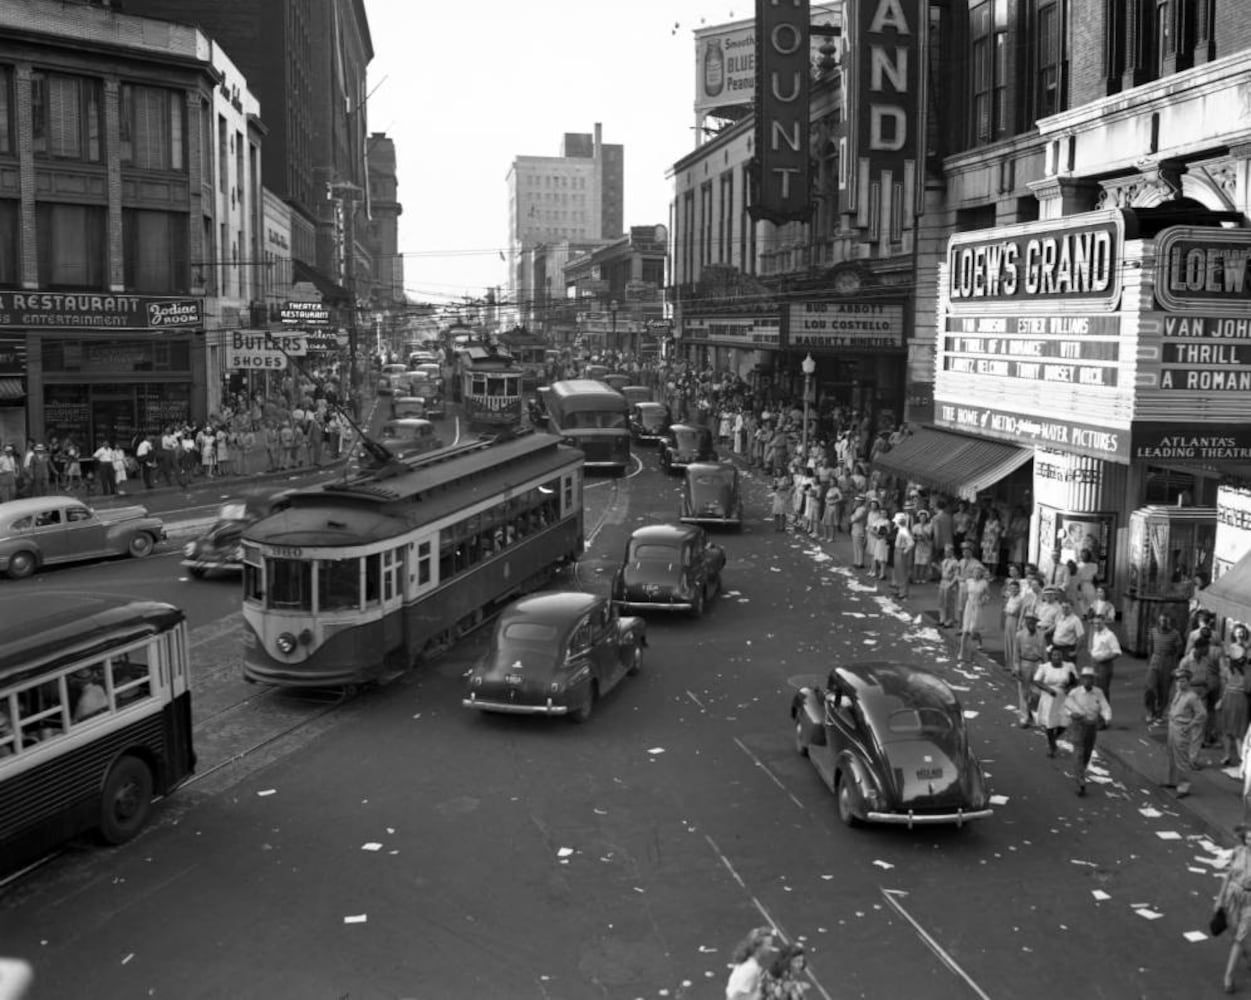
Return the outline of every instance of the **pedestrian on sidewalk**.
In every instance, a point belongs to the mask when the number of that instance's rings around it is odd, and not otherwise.
[[[1010,670],[1014,670],[1016,661],[1016,637],[1020,627],[1022,602],[1020,582],[1010,578],[1004,585],[1001,612],[1001,626],[1003,638],[1004,666]]]
[[[947,544],[943,551],[944,555],[940,568],[940,580],[938,588],[939,612],[939,625],[948,629],[956,624],[957,599],[960,582],[960,563],[955,554],[954,544]]]
[[[870,499],[867,523],[867,532],[871,565],[870,576],[879,580],[885,580],[887,566],[889,562],[889,539],[891,522],[882,509],[879,500]]]
[[[773,959],[763,980],[761,996],[765,1000],[801,1000],[809,984],[801,982],[806,964],[805,950],[800,944],[789,943],[782,945]]]
[[[1036,701],[1032,681],[1039,667],[1047,657],[1046,643],[1038,627],[1038,617],[1032,612],[1027,612],[1023,617],[1023,623],[1016,635],[1014,643],[1015,661],[1005,661],[1011,663],[1017,678],[1018,704],[1021,728],[1029,728],[1031,724],[1031,703]]]
[[[1150,629],[1147,642],[1148,661],[1144,689],[1144,702],[1147,723],[1156,724],[1163,722],[1170,700],[1170,692],[1172,680],[1183,653],[1184,637],[1174,626],[1173,618],[1167,614],[1160,614],[1155,626]]]
[[[773,519],[775,531],[783,533],[786,529],[786,514],[790,503],[791,481],[790,477],[784,476],[778,476],[774,478],[771,504],[771,514]]]
[[[909,519],[906,513],[900,512],[895,515],[894,520],[896,528],[894,543],[893,570],[893,590],[898,597],[907,599],[910,595],[910,585],[913,571],[912,558],[915,542],[908,523]]]
[[[1182,659],[1178,667],[1190,673],[1192,687],[1203,699],[1207,713],[1204,740],[1208,744],[1216,743],[1216,703],[1219,697],[1220,685],[1220,664],[1218,658],[1212,652],[1209,637],[1201,635]]]
[[[1251,961],[1246,952],[1246,942],[1251,933],[1251,908],[1248,904],[1248,895],[1251,891],[1251,829],[1241,824],[1233,828],[1238,842],[1232,852],[1229,864],[1214,903],[1214,910],[1224,909],[1227,926],[1233,930],[1233,937],[1224,972],[1223,985],[1225,993],[1233,993],[1236,987],[1234,975],[1240,957]]]
[[[1248,681],[1245,675],[1246,661],[1246,646],[1232,642],[1221,664],[1221,689],[1217,703],[1218,719],[1217,728],[1223,743],[1225,753],[1221,765],[1227,767],[1241,763],[1240,746],[1248,727]]]
[[[934,531],[929,510],[922,508],[916,512],[916,522],[912,529],[912,535],[914,540],[913,559],[913,581],[918,584],[930,583],[934,549]]]
[[[772,927],[761,927],[753,930],[736,948],[731,956],[732,968],[725,990],[726,1000],[761,1000],[761,991],[766,968],[771,961],[775,950]]]
[[[853,501],[849,523],[852,546],[853,566],[858,569],[864,569],[867,550],[867,526],[868,508],[863,495],[857,495]]]
[[[1071,720],[1071,734],[1075,749],[1074,774],[1078,796],[1084,796],[1086,791],[1086,772],[1094,750],[1098,731],[1111,723],[1111,710],[1104,692],[1095,685],[1097,671],[1091,666],[1085,666],[1080,673],[1080,684],[1069,692],[1065,700],[1065,709]]]
[[[1168,712],[1168,775],[1162,787],[1175,788],[1179,798],[1190,794],[1191,788],[1189,775],[1193,768],[1194,757],[1201,742],[1207,715],[1202,698],[1192,689],[1190,672],[1179,667],[1174,673],[1174,691]]]
[[[1058,737],[1068,724],[1065,703],[1068,691],[1077,681],[1075,664],[1065,659],[1062,649],[1053,646],[1049,651],[1047,661],[1040,664],[1032,679],[1033,684],[1040,692],[1037,714],[1039,725],[1044,729],[1048,745],[1047,756],[1054,758],[1057,754]]]
[[[1081,619],[1076,613],[1071,600],[1066,595],[1059,598],[1059,611],[1050,638],[1050,643],[1063,649],[1067,658],[1075,661],[1078,649],[1086,631]]]
[[[985,567],[979,564],[975,569],[972,577],[965,584],[966,597],[964,615],[962,622],[962,637],[960,647],[962,659],[966,644],[971,642],[976,650],[981,650],[983,636],[986,632],[991,612],[991,601],[989,575]]]
[[[1093,618],[1089,642],[1089,650],[1096,677],[1096,683],[1106,698],[1110,701],[1110,687],[1116,658],[1122,654],[1122,648],[1114,632],[1108,627],[1105,619],[1101,615]]]

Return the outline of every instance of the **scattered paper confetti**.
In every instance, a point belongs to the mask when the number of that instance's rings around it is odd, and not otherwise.
[[[1092,896],[1099,901],[1109,900],[1111,897],[1108,893],[1102,890],[1097,889],[1092,891]]]
[[[608,815],[607,810],[602,810],[598,808],[593,808],[593,812],[597,815]]]
[[[1004,805],[1008,803],[1009,797],[1000,794],[990,795],[989,802],[993,805]]]
[[[361,849],[365,851],[380,851],[383,845],[378,842],[369,842],[364,844],[363,844]]]
[[[367,914],[360,914],[358,915],[348,915],[344,917],[344,924],[358,924],[367,922]]]
[[[1145,807],[1138,810],[1143,817],[1150,818],[1159,818],[1163,815],[1159,810],[1152,807]]]
[[[1091,867],[1097,867],[1097,865],[1093,862],[1077,859],[1070,859],[1070,863]],[[1059,832],[1054,830],[1051,832]]]
[[[1192,873],[1201,874],[1209,874],[1207,870],[1199,868],[1192,866],[1187,866],[1187,870]]]
[[[821,876],[822,880],[832,880],[835,876],[831,874],[824,874]]]
[[[1206,940],[1208,939],[1208,935],[1201,931],[1188,931],[1183,934],[1183,936],[1188,942],[1195,943]]]
[[[121,964],[124,965],[128,964],[134,957],[134,953],[129,953],[121,960]]]
[[[887,870],[891,869],[895,866],[888,862],[876,858],[872,863],[876,866]]]
[[[1182,838],[1181,834],[1175,831],[1156,831],[1157,837],[1162,840],[1181,840]]]
[[[1148,920],[1153,920],[1162,918],[1163,914],[1146,908],[1135,909],[1136,914]]]
[[[657,755],[665,753],[665,749],[661,747],[652,747],[647,752],[651,755]]]
[[[966,719],[973,719],[978,717],[979,712],[975,710],[969,710],[965,709],[963,714]]]
[[[573,849],[566,847],[561,847],[557,852],[557,856],[561,858],[565,858],[570,856],[574,853]]]
[[[265,797],[270,796],[276,794],[276,789],[265,789],[257,792],[258,797]]]

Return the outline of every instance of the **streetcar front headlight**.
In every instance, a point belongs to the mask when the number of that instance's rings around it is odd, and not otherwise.
[[[276,645],[279,651],[284,654],[291,654],[296,648],[297,644],[297,640],[295,636],[288,632],[284,632],[277,637],[276,641]]]

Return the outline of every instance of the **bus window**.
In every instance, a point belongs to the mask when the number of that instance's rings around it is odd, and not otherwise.
[[[151,658],[155,652],[155,646],[143,645],[110,657],[111,686],[117,708],[121,708],[152,696],[152,667]]]
[[[18,725],[22,746],[27,746],[47,740],[63,734],[68,730],[69,716],[68,705],[63,676],[50,679],[18,692]]]
[[[306,561],[270,558],[268,562],[267,573],[269,583],[268,606],[277,609],[311,611],[311,572],[312,564]]]
[[[68,680],[70,699],[73,705],[72,722],[79,723],[108,711],[110,707],[110,701],[106,686],[105,663],[98,663],[79,668],[71,674]]]
[[[340,560],[320,560],[318,564],[318,611],[331,611],[357,609],[360,604],[360,559],[353,558]]]
[[[16,736],[13,724],[13,697],[0,698],[0,757],[10,756],[16,751]]]

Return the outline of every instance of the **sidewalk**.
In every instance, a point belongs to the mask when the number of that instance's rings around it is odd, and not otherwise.
[[[1119,768],[1149,787],[1171,807],[1187,811],[1219,844],[1233,846],[1233,827],[1242,821],[1241,779],[1236,768],[1227,772],[1218,765],[1224,754],[1219,747],[1202,750],[1200,757],[1201,769],[1192,774],[1190,795],[1179,800],[1172,791],[1159,788],[1167,771],[1166,726],[1147,727],[1144,719],[1143,682],[1146,672],[1146,659],[1126,654],[1116,660],[1111,690],[1112,725],[1099,734],[1095,752],[1115,768]],[[1004,665],[1002,624],[997,618],[982,638],[982,651],[975,652],[966,647],[965,657],[997,672],[1015,704],[1016,698],[1015,678]],[[914,614],[920,614],[937,630],[938,616],[938,582],[911,585],[909,598],[895,598],[901,606]],[[848,568],[852,565],[850,536],[841,532],[833,543],[811,540],[829,553],[837,563]],[[723,450],[746,475],[767,486],[767,477],[747,464],[742,455]],[[960,653],[960,639],[957,629],[938,629],[954,659]],[[875,582],[883,595],[893,594],[889,580]],[[992,596],[997,603],[1002,581],[992,584]],[[859,573],[863,583],[874,583],[867,569]]]

